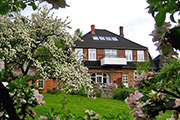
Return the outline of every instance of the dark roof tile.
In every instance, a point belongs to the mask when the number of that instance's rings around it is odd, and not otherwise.
[[[129,40],[125,38],[121,37],[118,35],[106,30],[99,29],[95,29],[95,34],[93,34],[90,32],[89,32],[82,37],[83,41],[84,40],[83,42],[79,41],[76,41],[75,44],[76,44],[75,48],[79,48],[77,47],[84,48],[96,48],[113,49],[133,49],[144,50],[148,50],[148,48],[146,47]],[[114,41],[102,40],[93,40],[92,36],[102,36],[115,37],[119,40],[118,41]]]

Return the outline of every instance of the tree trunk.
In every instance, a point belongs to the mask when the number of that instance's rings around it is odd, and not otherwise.
[[[9,116],[9,119],[12,120],[20,120],[20,119],[17,113],[15,108],[14,107],[12,99],[10,98],[8,90],[6,88],[2,83],[1,81],[0,83],[0,103],[4,104],[3,105],[3,107],[7,112]]]

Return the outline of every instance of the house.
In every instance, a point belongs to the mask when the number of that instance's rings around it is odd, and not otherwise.
[[[148,48],[139,44],[136,43],[124,37],[123,28],[121,25],[120,29],[120,35],[118,35],[107,30],[103,29],[95,29],[95,25],[91,25],[91,31],[81,37],[83,41],[77,41],[75,42],[75,46],[73,49],[77,54],[77,59],[82,58],[84,62],[84,65],[88,67],[89,68],[89,72],[91,76],[92,82],[110,85],[115,83],[119,85],[122,83],[127,87],[128,87],[132,86],[137,76],[135,63],[138,62],[144,62],[151,59],[150,54],[149,56]],[[85,56],[82,55],[84,54]]]
[[[157,57],[153,59],[153,62],[155,65],[156,66],[154,70],[156,72],[160,71],[163,67],[164,65],[164,63],[169,63],[167,64],[171,63],[171,62],[170,58],[166,57],[165,57],[162,55],[158,55]]]

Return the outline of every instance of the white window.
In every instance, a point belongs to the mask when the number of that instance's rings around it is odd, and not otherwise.
[[[119,40],[115,37],[111,37],[113,41],[117,41]]]
[[[76,56],[77,59],[83,59],[83,49],[81,48],[75,48],[75,52],[77,53]]]
[[[134,70],[134,82],[138,81],[137,80],[138,75],[137,70]]]
[[[113,58],[117,57],[117,50],[111,49],[105,49],[105,57]]]
[[[44,89],[44,80],[37,80],[37,87],[40,89]]]
[[[140,61],[144,61],[144,51],[142,50],[138,50],[137,53],[137,60]]]
[[[111,41],[111,37],[105,37],[107,41]]]
[[[105,40],[105,39],[103,36],[99,36],[100,41],[101,40]]]
[[[123,74],[122,79],[123,85],[127,87],[128,87],[128,74]]]
[[[125,53],[127,61],[132,61],[133,60],[132,55],[132,50],[125,50]]]
[[[93,40],[99,40],[98,36],[93,36]]]
[[[88,56],[89,60],[96,60],[96,49],[88,49]]]
[[[110,83],[109,82],[109,78],[108,74],[99,72],[98,73],[94,73],[91,75],[92,83],[106,84]]]

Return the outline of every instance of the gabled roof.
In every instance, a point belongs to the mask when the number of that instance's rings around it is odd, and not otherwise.
[[[93,34],[90,32],[89,32],[82,37],[83,42],[79,41],[76,41],[75,44],[76,44],[75,48],[94,48],[111,49],[132,49],[130,50],[134,49],[143,50],[148,50],[148,48],[139,44],[136,43],[123,37],[121,37],[118,35],[104,29],[105,30],[101,29],[95,29],[95,34]],[[101,40],[93,40],[92,36],[98,36],[98,37],[100,36],[115,37],[119,40],[115,41]]]

